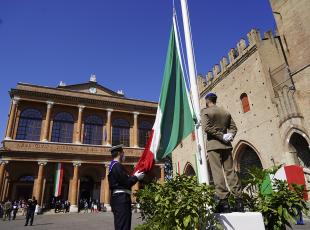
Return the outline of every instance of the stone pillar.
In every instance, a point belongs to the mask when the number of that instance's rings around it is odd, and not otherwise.
[[[54,102],[50,101],[45,102],[47,103],[47,108],[46,115],[44,123],[43,131],[43,135],[41,139],[43,142],[47,142],[48,140],[49,135],[50,123],[51,113]]]
[[[38,205],[41,206],[41,199],[43,187],[43,180],[44,166],[48,163],[45,161],[41,161],[39,162],[38,163],[39,167],[38,168],[38,172],[37,177],[35,181],[33,191],[33,195],[36,199],[38,201]]]
[[[4,176],[3,187],[1,189],[2,193],[1,196],[1,200],[4,201],[5,201],[6,197],[6,193],[8,181],[7,174],[5,171]]]
[[[5,138],[6,140],[10,140],[12,139],[14,123],[15,119],[15,115],[17,110],[18,103],[20,99],[21,98],[14,97],[12,100],[11,110],[10,112],[8,124],[6,132],[6,136]]]
[[[138,137],[138,117],[139,113],[137,112],[132,113],[134,114],[134,118],[133,131],[133,147],[138,147],[138,142],[139,138]]]
[[[164,167],[164,165],[160,165],[160,183],[162,183],[163,184],[165,180]]]
[[[105,164],[106,174],[105,172],[104,187],[104,204],[107,209],[107,210],[111,210],[110,203],[110,192],[108,179],[109,169],[109,164],[107,164],[106,166]]]
[[[79,162],[74,162],[73,165],[73,176],[71,186],[71,191],[70,198],[69,200],[71,205],[70,208],[70,212],[78,212],[77,197],[78,186],[79,170],[79,166],[82,164]]]
[[[113,110],[114,109],[107,109],[107,114],[106,125],[107,139],[106,144],[107,146],[111,146],[112,143],[111,138],[112,134],[111,130],[112,132],[111,125],[111,114]]]
[[[7,174],[6,176],[3,190],[2,199],[4,201],[8,198],[8,194],[10,185],[10,180]]]
[[[101,178],[100,194],[100,203],[104,203],[105,199],[105,176],[104,174]]]
[[[7,161],[0,160],[0,202],[1,200],[1,195],[3,194],[1,194],[4,187],[5,177],[5,165],[9,162]]]
[[[78,105],[79,110],[78,117],[77,126],[76,135],[76,139],[75,143],[77,144],[81,144],[81,139],[82,123],[83,111],[85,107],[84,105]]]

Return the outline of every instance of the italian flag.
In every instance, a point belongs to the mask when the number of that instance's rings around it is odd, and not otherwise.
[[[63,163],[57,163],[56,166],[55,177],[54,192],[54,196],[57,197],[61,195],[61,190],[63,178]]]
[[[179,46],[177,29],[175,20],[173,17],[173,25],[170,36],[162,85],[159,103],[156,116],[155,122],[141,158],[135,168],[134,172],[139,171],[145,172],[151,170],[155,160],[159,160],[171,155],[172,152],[182,140],[194,131],[194,116],[191,103],[184,78]]]
[[[275,179],[285,181],[287,181],[288,185],[291,190],[292,188],[291,184],[303,185],[304,187],[304,199],[308,201],[308,196],[306,188],[306,183],[303,168],[297,165],[289,165],[287,166],[283,166],[280,168],[278,170],[274,175],[267,175],[263,182],[262,186],[261,187],[261,192],[266,195],[271,194],[273,190],[272,186],[274,178]]]

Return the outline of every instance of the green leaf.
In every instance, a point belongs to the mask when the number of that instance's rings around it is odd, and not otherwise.
[[[187,216],[183,219],[184,228],[185,226],[186,228],[191,220],[191,216],[189,215]]]

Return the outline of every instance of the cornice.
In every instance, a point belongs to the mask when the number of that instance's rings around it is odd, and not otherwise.
[[[21,100],[26,99],[29,97],[37,99],[40,99],[40,101],[45,101],[52,98],[55,104],[60,103],[68,104],[69,101],[71,106],[77,106],[81,104],[87,106],[92,105],[99,108],[125,108],[131,111],[147,111],[155,114],[157,109],[157,104],[151,104],[150,106],[146,105],[143,105],[144,102],[131,100],[132,103],[126,103],[130,99],[125,100],[122,98],[118,98],[118,100],[114,100],[109,97],[104,100],[100,97],[96,99],[83,97],[85,98],[75,96],[56,94],[41,92],[32,91],[17,89],[11,89],[10,94],[13,95],[17,95],[21,97]],[[110,101],[106,100],[110,98]],[[144,103],[150,103],[149,101]]]

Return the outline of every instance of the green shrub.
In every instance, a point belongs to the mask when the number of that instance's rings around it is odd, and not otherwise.
[[[145,186],[145,188],[138,191],[137,194],[137,200],[140,205],[142,219],[146,222],[145,223],[136,227],[136,230],[156,229],[165,230],[172,230],[176,229],[180,230],[195,229],[217,229],[221,228],[215,217],[213,211],[216,204],[214,198],[214,189],[210,186],[203,184],[199,184],[196,177],[190,177],[183,175],[178,175],[171,180],[161,184],[155,182]]]

